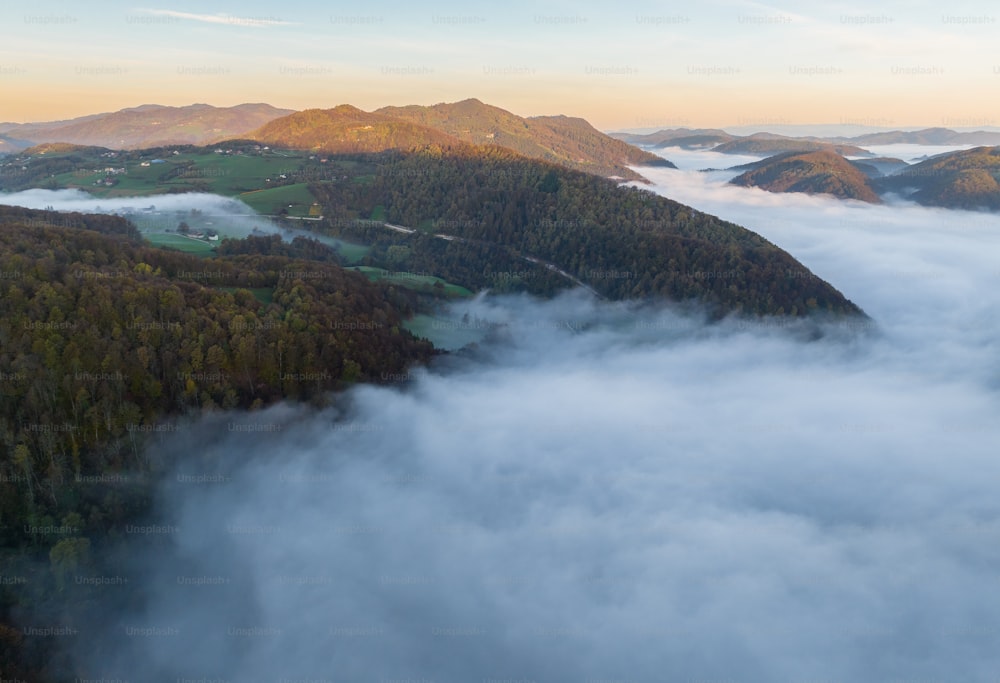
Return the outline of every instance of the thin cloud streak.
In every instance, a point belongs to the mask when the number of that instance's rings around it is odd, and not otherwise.
[[[244,27],[257,27],[288,26],[295,25],[295,23],[269,17],[257,17],[222,14],[199,14],[172,10],[154,9],[142,9],[143,12],[156,16],[162,16],[205,23]]]

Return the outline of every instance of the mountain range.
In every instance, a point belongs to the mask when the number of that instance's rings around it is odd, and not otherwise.
[[[663,158],[601,133],[583,119],[563,116],[522,117],[474,99],[424,106],[386,107],[368,113],[347,104],[324,110],[316,109],[297,112],[270,122],[248,135],[249,139],[275,146],[332,153],[373,153],[392,149],[409,150],[433,146],[457,148],[473,145],[501,147],[528,157],[603,176],[613,176],[634,180],[642,177],[629,166],[636,165],[674,166]]]
[[[224,109],[201,104],[180,107],[148,105],[64,121],[24,124],[0,123],[0,153],[15,153],[41,143],[68,143],[117,149],[136,149],[183,144],[204,145],[237,139],[249,139],[273,146],[330,153],[372,153],[390,150],[413,150],[432,146],[454,148],[475,145],[494,145],[536,159],[603,176],[640,181],[641,175],[629,167],[639,165],[673,166],[669,161],[598,131],[583,119],[564,116],[542,116],[525,118],[472,98],[460,102],[421,106],[387,107],[368,113],[347,103],[330,109],[286,110],[263,104],[246,104]]]
[[[1000,210],[1000,147],[982,147],[944,153],[910,166],[897,159],[882,158],[850,161],[829,150],[805,153],[784,153],[732,168],[743,172],[729,182],[736,185],[757,187],[774,192],[798,192],[827,194],[843,199],[856,199],[873,203],[881,202],[883,196],[892,195],[928,206],[972,210]]]
[[[854,146],[855,150],[838,152],[851,156],[862,156],[870,152],[862,149],[860,153],[855,149],[868,145],[912,144],[945,146],[958,145],[1000,145],[1000,132],[988,131],[959,132],[951,129],[938,127],[914,131],[885,131],[849,137],[845,136],[820,137],[810,136],[787,136],[766,132],[760,132],[744,136],[732,134],[722,129],[693,129],[685,128],[665,129],[649,133],[612,132],[611,136],[631,144],[649,147],[712,148],[716,151],[730,153],[775,153],[783,151],[812,151],[820,148],[806,143],[814,143],[843,146]],[[747,142],[742,147],[735,145],[723,148],[723,144],[756,140],[781,140],[798,142],[802,145],[796,148],[793,142],[787,142],[784,149],[777,149],[777,145],[763,145],[758,142],[758,148]]]
[[[757,187],[774,192],[803,192],[878,203],[889,194],[930,206],[975,210],[1000,210],[1000,133],[988,131],[960,132],[945,128],[931,128],[915,131],[889,131],[849,137],[790,137],[770,133],[736,136],[720,129],[698,129],[676,128],[642,134],[612,133],[614,137],[630,143],[658,149],[677,147],[689,149],[710,149],[714,152],[765,156],[762,160],[733,167],[742,172],[729,182],[736,185]],[[895,144],[938,146],[978,144],[977,148],[941,153],[911,165],[900,159],[876,156],[859,145],[891,145]],[[845,157],[862,157],[850,161]]]

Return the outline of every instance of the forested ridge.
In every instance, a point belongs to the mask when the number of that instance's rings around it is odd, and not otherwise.
[[[254,409],[283,399],[322,401],[329,390],[360,380],[377,380],[430,358],[433,348],[402,329],[401,320],[411,312],[412,295],[397,288],[377,285],[334,264],[282,256],[247,254],[204,259],[143,245],[132,225],[118,217],[52,213],[0,206],[0,558],[0,607],[0,657],[4,679],[44,680],[49,649],[45,639],[22,633],[13,616],[47,614],[48,627],[85,628],[73,619],[94,586],[73,586],[71,577],[91,574],[102,548],[145,511],[150,491],[132,483],[144,470],[144,441],[174,429],[183,416],[231,408]],[[300,251],[321,251],[301,242]]]
[[[732,184],[747,187],[758,187],[773,192],[800,192],[810,194],[828,194],[843,199],[855,199],[872,203],[881,203],[881,199],[872,187],[866,174],[837,153],[828,149],[802,153],[796,152],[782,153],[756,163],[748,164],[748,170],[731,180]]]
[[[543,295],[574,284],[565,278],[541,276],[523,257],[534,257],[558,266],[609,299],[660,299],[702,302],[720,315],[736,312],[747,314],[804,315],[817,311],[854,315],[859,309],[790,255],[753,232],[639,188],[627,187],[592,175],[534,161],[495,148],[455,152],[430,148],[420,153],[383,155],[371,185],[317,184],[310,188],[324,206],[326,229],[345,236],[377,241],[369,260],[375,265],[386,266],[390,245],[405,246],[409,251],[396,250],[390,267],[402,270],[427,270],[472,289],[492,287],[505,270],[532,271],[519,284],[526,291]],[[375,225],[351,223],[376,205],[384,209],[387,222],[419,229],[413,236],[389,232]],[[435,234],[459,238],[449,242]]]
[[[958,209],[995,211],[1000,209],[1000,147],[978,147],[938,155],[908,167],[893,175],[874,181],[881,191],[902,192],[906,197],[924,205]]]

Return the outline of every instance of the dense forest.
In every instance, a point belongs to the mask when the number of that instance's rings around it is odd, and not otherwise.
[[[374,181],[364,186],[317,184],[309,188],[323,205],[327,219],[318,229],[356,239],[380,241],[369,257],[371,264],[403,270],[428,271],[472,289],[492,288],[502,272],[531,270],[529,257],[553,264],[609,299],[662,298],[677,301],[698,300],[722,315],[734,312],[802,316],[818,310],[847,315],[859,313],[857,307],[785,252],[753,232],[647,191],[554,165],[529,160],[503,150],[480,148],[460,153],[429,149],[419,153],[382,155]],[[557,287],[574,285],[569,279],[531,275],[518,284],[525,291],[547,296]],[[355,221],[377,206],[383,208],[387,222],[419,230],[410,235]],[[390,244],[406,249],[395,249],[388,264]]]
[[[331,262],[330,251],[308,239],[286,246],[287,255],[261,255],[277,249],[233,248],[231,254],[208,260],[143,245],[133,225],[118,217],[64,214],[0,207],[0,546],[0,576],[17,579],[0,584],[0,660],[4,679],[32,680],[48,670],[46,640],[23,635],[13,621],[25,611],[49,616],[51,626],[80,627],[73,618],[91,587],[69,587],[67,578],[92,571],[94,556],[144,511],[149,491],[132,484],[145,470],[144,441],[174,429],[183,416],[231,408],[255,409],[283,399],[323,402],[329,391],[356,381],[374,381],[430,358],[434,349],[401,328],[401,319],[412,311],[413,295],[398,288],[376,284]]]

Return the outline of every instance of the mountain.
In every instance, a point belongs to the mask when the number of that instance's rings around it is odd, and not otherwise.
[[[721,144],[712,149],[717,152],[732,154],[763,154],[772,155],[787,152],[808,152],[825,150],[830,151],[838,155],[851,156],[873,156],[869,151],[852,145],[836,144],[800,138],[789,138],[767,134],[756,134],[752,136],[732,140]]]
[[[977,148],[942,154],[913,165],[898,173],[876,181],[876,186],[885,191],[898,193],[921,204],[959,209],[977,209],[1000,210],[1000,146]]]
[[[278,109],[266,104],[245,104],[221,109],[203,103],[180,107],[148,105],[66,121],[24,124],[3,124],[0,129],[1,134],[36,143],[49,142],[62,142],[119,149],[131,149],[181,144],[208,144],[221,140],[240,136],[259,127],[272,120],[289,114],[292,110]]]
[[[336,153],[380,152],[387,150],[412,150],[434,145],[456,149],[470,145],[494,146],[516,152],[524,156],[603,176],[616,176],[633,180],[642,178],[628,165],[653,165],[674,167],[668,161],[599,132],[583,119],[563,116],[549,116],[524,118],[474,99],[459,102],[425,106],[386,107],[368,113],[347,104],[331,109],[300,112],[275,120],[250,134],[248,138],[271,145]]]
[[[543,154],[537,157],[526,155],[599,175],[616,175],[624,177],[638,177],[627,166],[637,165],[676,168],[673,163],[659,156],[610,137],[594,128],[585,119],[560,115],[533,117],[526,119],[531,130],[538,135],[538,143],[551,152],[551,157]],[[519,151],[516,147],[510,146],[515,151]]]
[[[524,118],[503,109],[483,103],[477,99],[468,99],[460,102],[423,106],[385,107],[374,112],[440,130],[465,142],[480,145],[496,145],[529,157],[604,176],[618,176],[636,180],[639,176],[628,165],[674,166],[657,155],[647,152],[598,131],[582,118],[562,116],[543,116]]]
[[[247,138],[276,147],[313,150],[328,153],[371,153],[389,150],[409,150],[431,146],[464,147],[465,143],[451,135],[427,126],[374,112],[365,112],[350,105],[341,105],[331,109],[311,109],[290,114],[272,121],[248,134]]]
[[[730,181],[733,184],[746,187],[757,187],[773,192],[803,192],[809,194],[828,194],[844,199],[856,199],[872,203],[880,203],[880,198],[871,185],[866,175],[841,156],[828,149],[803,153],[792,152],[772,157],[751,165],[753,167]]]

